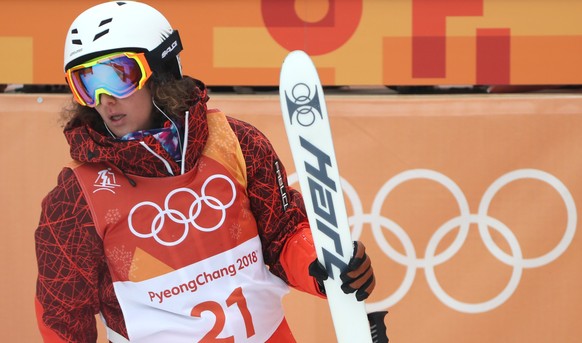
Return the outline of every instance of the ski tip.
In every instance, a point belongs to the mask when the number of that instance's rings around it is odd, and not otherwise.
[[[307,91],[307,94],[303,94],[300,96],[307,96],[310,94],[317,94],[315,88],[319,88],[319,93],[323,95],[323,92],[317,69],[313,61],[307,53],[301,50],[295,50],[290,52],[284,61],[281,67],[280,72],[279,84],[281,99],[285,101],[284,94],[286,92],[300,92]],[[308,90],[306,87],[316,87]],[[296,85],[302,85],[296,89]],[[308,98],[302,98],[303,101]],[[323,98],[320,102],[323,103]],[[286,91],[281,92],[282,89]]]
[[[305,51],[301,50],[294,50],[288,53],[288,57],[293,56],[299,55],[308,56],[308,55]]]
[[[305,51],[301,50],[295,50],[290,52],[289,52],[285,59],[283,64],[290,63],[292,62],[290,61],[298,61],[307,62],[313,63],[310,57]]]

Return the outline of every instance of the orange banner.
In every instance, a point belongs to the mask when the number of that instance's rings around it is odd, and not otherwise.
[[[145,1],[159,9],[180,32],[185,48],[182,57],[185,73],[203,80],[209,85],[277,85],[280,65],[289,51],[299,49],[307,51],[321,70],[324,85],[467,85],[582,84],[582,64],[578,62],[582,52],[582,26],[579,22],[582,2],[567,0],[540,1],[504,0],[409,0],[387,1],[363,0],[323,0],[157,1]],[[67,30],[73,19],[85,9],[102,1],[53,0],[49,1],[3,1],[0,16],[0,83],[63,84],[64,80],[62,67],[64,42]]]
[[[390,338],[393,342],[422,343],[467,342],[471,343],[500,342],[577,342],[582,335],[578,317],[582,304],[582,240],[578,231],[578,220],[582,206],[582,156],[579,148],[582,144],[582,96],[578,94],[538,94],[534,95],[408,96],[328,96],[328,108],[353,236],[362,240],[373,260],[377,281],[376,290],[367,302],[368,311],[389,309],[386,321]],[[0,115],[5,143],[0,151],[3,167],[0,172],[0,205],[4,229],[0,247],[0,265],[4,281],[0,286],[0,331],[7,342],[41,342],[35,321],[33,301],[36,273],[33,233],[38,222],[41,199],[56,183],[57,173],[69,159],[67,146],[58,123],[58,112],[69,97],[64,95],[0,95]],[[290,181],[297,185],[277,95],[235,96],[213,95],[208,105],[235,117],[251,122],[268,136],[288,169]],[[326,301],[293,291],[285,300],[289,323],[300,343],[332,342],[335,338]],[[102,331],[100,342],[106,342]]]

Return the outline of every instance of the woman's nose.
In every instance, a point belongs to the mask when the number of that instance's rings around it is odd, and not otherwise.
[[[100,103],[104,105],[110,105],[115,104],[116,100],[116,98],[107,94],[100,94]]]

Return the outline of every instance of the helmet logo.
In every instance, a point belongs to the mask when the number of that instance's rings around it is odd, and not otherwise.
[[[81,52],[82,51],[84,50],[81,48],[79,49],[78,49],[70,53],[69,56],[72,56]]]
[[[178,42],[176,41],[174,41],[169,47],[162,52],[161,57],[163,59],[178,46]]]

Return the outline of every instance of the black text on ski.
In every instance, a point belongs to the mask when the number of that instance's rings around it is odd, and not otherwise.
[[[305,162],[305,170],[309,175],[308,180],[310,196],[314,209],[316,215],[317,229],[334,241],[334,251],[329,251],[322,247],[325,268],[330,272],[330,278],[334,279],[333,270],[332,266],[338,267],[339,271],[343,271],[348,265],[342,259],[344,253],[342,247],[336,218],[333,193],[341,192],[341,188],[336,187],[336,183],[327,175],[327,166],[331,166],[331,157],[300,136],[300,145],[317,159],[317,167]]]

